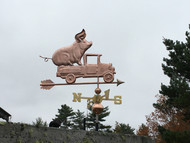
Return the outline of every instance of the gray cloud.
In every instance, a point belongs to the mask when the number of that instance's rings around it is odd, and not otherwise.
[[[110,85],[101,86],[102,90],[111,89],[110,96],[121,95],[123,101],[122,105],[115,105],[111,102],[103,102],[103,106],[110,106],[111,114],[106,123],[114,126],[116,121],[127,123],[136,128],[141,124],[145,122],[145,115],[149,114],[153,109],[152,105],[156,100],[155,95],[159,93],[160,86],[162,82],[167,83],[168,79],[163,73],[161,68],[162,58],[168,55],[162,42],[162,37],[184,40],[184,33],[188,27],[190,17],[189,12],[189,7],[190,2],[186,0],[180,2],[176,0],[172,1],[152,1],[148,0],[138,1],[123,0],[115,1],[102,0],[92,1],[86,0],[78,1],[72,0],[68,1],[62,0],[43,0],[39,1],[35,0],[31,1],[18,0],[12,1],[6,1],[0,0],[0,49],[1,57],[0,64],[1,68],[0,81],[1,92],[0,97],[0,106],[12,114],[12,122],[25,122],[30,123],[38,117],[40,117],[49,122],[57,113],[57,109],[63,104],[67,104],[75,110],[79,109],[86,112],[86,100],[79,103],[72,102],[72,92],[82,92],[84,96],[90,96],[94,95],[95,86],[91,85],[87,86],[68,87],[55,87],[49,91],[41,90],[39,86],[41,80],[47,79],[51,79],[55,82],[65,82],[55,76],[56,70],[56,66],[50,61],[46,63],[38,57],[39,55],[51,57],[54,51],[59,48],[74,43],[74,35],[84,28],[87,33],[87,40],[93,40],[93,46],[86,52],[91,53],[99,53],[103,54],[101,60],[105,63],[113,63],[116,69],[116,78],[121,79],[127,83],[117,87]]]

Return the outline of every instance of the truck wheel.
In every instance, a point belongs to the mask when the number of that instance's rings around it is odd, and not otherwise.
[[[71,84],[75,82],[76,80],[76,78],[74,74],[69,74],[65,77],[67,78],[65,79],[68,84]]]
[[[104,74],[103,78],[106,83],[110,83],[113,82],[114,78],[114,75],[113,74],[109,72],[109,73]]]

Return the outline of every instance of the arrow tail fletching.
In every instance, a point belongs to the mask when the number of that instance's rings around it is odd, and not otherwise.
[[[49,80],[44,80],[40,82],[43,84],[55,83],[51,80],[49,79],[48,79]]]
[[[41,89],[49,90],[54,86],[41,86]]]
[[[41,81],[41,85],[40,83],[41,87],[41,89],[49,90],[55,85],[50,85],[54,83],[52,80],[48,79],[49,80],[45,80]]]

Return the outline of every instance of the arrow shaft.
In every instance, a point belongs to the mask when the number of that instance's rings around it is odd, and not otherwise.
[[[63,85],[78,85],[91,84],[117,84],[117,82],[105,83],[107,82],[82,82],[80,83],[75,83],[71,84],[63,83],[43,83],[39,85],[42,86],[50,86]]]

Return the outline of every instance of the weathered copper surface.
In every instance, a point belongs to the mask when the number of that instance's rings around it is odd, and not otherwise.
[[[101,93],[101,89],[100,88],[96,88],[95,91],[96,94],[100,94]]]
[[[102,104],[98,103],[94,103],[96,104],[93,104],[92,109],[93,113],[98,114],[102,113],[103,109],[104,108]]]
[[[121,96],[114,96],[114,98],[109,98],[109,91],[111,90],[106,90],[104,95],[100,96],[101,90],[99,87],[99,84],[117,84],[117,86],[123,83],[125,83],[119,80],[116,81],[118,82],[113,82],[114,80],[114,74],[116,74],[115,69],[112,65],[111,63],[107,64],[103,63],[101,63],[100,58],[103,55],[99,54],[85,54],[86,50],[88,50],[92,45],[92,41],[88,42],[86,39],[85,41],[86,33],[84,29],[81,32],[75,35],[75,40],[76,40],[72,45],[56,50],[52,57],[52,58],[45,57],[39,56],[42,58],[47,62],[50,59],[52,59],[53,63],[58,66],[56,76],[66,80],[66,83],[54,83],[54,82],[50,80],[46,80],[42,81],[40,85],[42,89],[51,89],[53,86],[58,85],[70,85],[91,84],[97,84],[97,89],[96,87],[95,92],[96,94],[92,97],[81,97],[82,93],[73,93],[73,102],[81,102],[81,99],[87,99],[87,108],[89,108],[92,104],[92,110],[96,115],[96,131],[98,131],[98,114],[102,113],[104,106],[101,104],[102,100],[107,100],[114,101],[114,104],[120,104],[122,103]],[[87,82],[75,83],[76,79],[81,77],[86,78],[90,78],[94,77],[97,78],[97,82]],[[93,56],[97,58],[97,63],[93,64],[89,64],[87,59],[88,58],[86,57]],[[103,77],[104,82],[99,82],[99,77]],[[83,56],[83,64],[81,63],[81,59]],[[74,65],[74,63],[76,63],[79,65]]]
[[[115,69],[110,62],[110,64],[107,64],[101,63],[100,58],[103,55],[99,54],[84,54],[83,59],[83,65],[79,66],[58,66],[57,71],[57,77],[60,77],[66,80],[67,83],[71,84],[75,82],[76,80],[76,78],[83,77],[83,78],[96,77],[103,77],[103,78],[106,83],[110,83],[113,82],[114,79]],[[97,64],[88,64],[87,61],[87,57],[89,56],[93,56],[97,57]]]
[[[41,85],[40,83],[41,89],[45,89],[48,90],[52,88],[53,86],[62,85],[79,85],[90,84],[88,85],[93,84],[117,84],[117,86],[118,86],[123,83],[124,83],[124,82],[117,79],[117,80],[118,81],[109,83],[103,82],[83,82],[70,84],[66,83],[54,83],[52,80],[48,79],[49,80],[45,80],[41,81]]]
[[[86,39],[85,41],[86,33],[84,29],[81,32],[75,35],[75,40],[76,40],[72,45],[56,50],[52,57],[52,60],[54,64],[58,66],[65,65],[65,66],[72,65],[75,63],[78,63],[76,64],[81,65],[81,59],[86,50],[90,48],[92,46],[92,42],[90,41],[89,43]]]

